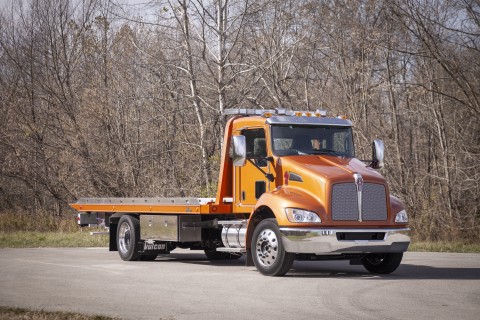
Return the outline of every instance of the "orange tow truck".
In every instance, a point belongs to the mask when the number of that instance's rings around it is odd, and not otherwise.
[[[246,254],[246,265],[253,265],[264,275],[281,276],[287,273],[295,260],[349,260],[353,264],[361,264],[372,273],[388,274],[397,269],[410,242],[407,213],[401,201],[390,194],[387,182],[377,170],[383,166],[384,148],[382,141],[374,140],[372,144],[372,160],[361,160],[355,158],[352,128],[352,122],[344,117],[327,117],[324,110],[311,111],[230,109],[225,112],[232,117],[226,124],[216,198],[82,198],[70,205],[82,215],[104,214],[108,221],[110,238],[109,247],[111,251],[118,251],[121,258],[126,261],[153,260],[160,254],[166,254],[178,247],[204,251],[209,260],[236,259]]]

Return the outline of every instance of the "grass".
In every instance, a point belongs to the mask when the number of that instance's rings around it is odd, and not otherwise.
[[[0,320],[8,319],[11,320],[63,320],[114,320],[120,318],[115,318],[98,315],[92,315],[94,316],[80,314],[76,313],[62,312],[37,311],[26,309],[20,308],[6,307],[0,306]]]
[[[108,235],[90,235],[90,231],[105,231],[105,229],[95,228],[81,228],[77,225],[73,215],[72,216],[62,217],[45,214],[17,214],[5,213],[0,215],[0,248],[4,248],[8,247],[13,248],[52,247],[102,247],[108,245]]]
[[[0,232],[0,248],[25,248],[48,247],[104,247],[108,246],[108,235],[92,235],[87,231],[78,231],[69,233],[61,232],[18,231],[13,232]]]
[[[453,241],[449,242],[443,241],[430,242],[426,241],[417,241],[413,240],[409,248],[409,251],[424,252],[445,252],[468,253],[480,253],[480,243],[472,243],[457,241]]]
[[[51,214],[45,213],[32,214],[26,213],[0,213],[0,232],[29,231],[33,231],[46,232],[50,231],[69,232],[73,232],[78,231],[78,226],[73,215],[69,216],[56,216]]]

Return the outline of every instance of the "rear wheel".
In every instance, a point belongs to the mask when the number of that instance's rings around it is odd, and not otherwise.
[[[128,215],[124,215],[120,218],[117,230],[117,245],[119,254],[122,260],[129,261],[139,260],[141,255],[138,249],[138,245],[137,245],[140,240],[140,226],[139,219],[133,216]]]
[[[267,219],[260,222],[256,227],[253,233],[251,247],[253,261],[258,271],[265,275],[272,276],[283,276],[288,272],[294,262],[295,254],[291,253],[285,251],[281,238],[278,226],[275,219]]]
[[[383,274],[387,274],[391,273],[396,270],[402,261],[403,253],[381,253],[379,254],[369,254],[363,258],[361,261],[363,265],[368,271],[372,273]]]

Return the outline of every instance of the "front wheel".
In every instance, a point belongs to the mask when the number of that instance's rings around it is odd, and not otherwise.
[[[361,260],[363,265],[369,272],[379,274],[387,274],[391,273],[396,270],[402,261],[403,253],[381,253],[379,254],[369,254]]]
[[[267,219],[260,222],[256,227],[253,233],[251,246],[253,262],[260,273],[270,276],[283,276],[289,271],[294,261],[295,253],[290,253],[285,251],[281,238],[278,226],[275,219]]]

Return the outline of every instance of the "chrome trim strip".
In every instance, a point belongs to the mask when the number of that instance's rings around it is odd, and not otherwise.
[[[221,225],[247,225],[248,221],[247,219],[244,219],[240,220],[220,220],[216,223],[218,224]]]
[[[215,202],[215,198],[189,198],[174,197],[170,198],[80,198],[75,204],[82,204],[109,205],[113,204],[118,205],[120,204],[125,205],[140,205],[145,204],[154,205],[161,204],[184,205],[189,205],[206,204],[211,202]]]
[[[221,252],[238,253],[246,253],[246,249],[244,248],[234,248],[218,247],[217,249],[216,247],[216,251]]]
[[[357,192],[357,203],[359,216],[358,217],[358,221],[361,222],[362,222],[363,219],[362,214],[362,196],[364,181],[362,175],[358,173],[354,173],[356,174],[353,174],[355,181],[356,188]]]
[[[296,253],[326,254],[343,253],[376,253],[403,252],[407,251],[410,241],[408,234],[411,228],[357,229],[339,229],[329,228],[313,229],[297,228],[281,227],[280,230],[282,241],[286,251]],[[338,240],[336,234],[339,233],[369,233],[367,232],[385,233],[385,238],[382,240]]]

